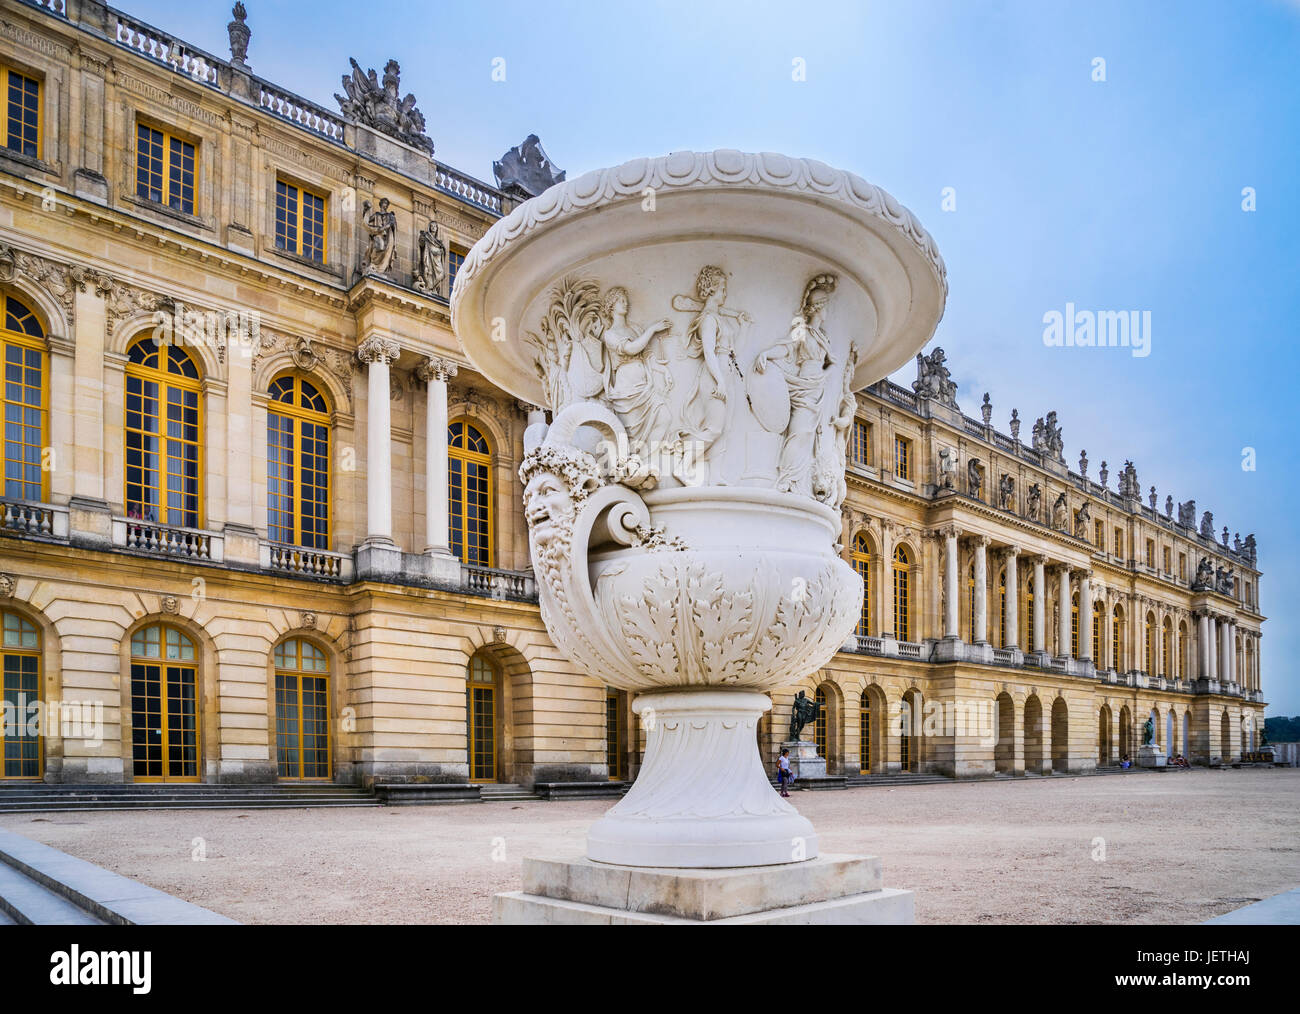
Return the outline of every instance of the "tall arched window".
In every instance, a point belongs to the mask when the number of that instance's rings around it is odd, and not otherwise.
[[[487,656],[478,653],[470,661],[467,676],[466,696],[469,779],[474,782],[492,782],[497,780],[498,774],[497,730],[500,707],[500,676],[498,668]]]
[[[41,642],[40,632],[33,624],[16,613],[5,611],[0,616],[2,632],[3,688],[4,721],[0,726],[0,740],[3,746],[3,767],[0,771],[0,779],[37,779],[42,773],[42,742],[40,734]]]
[[[3,394],[4,418],[4,497],[11,500],[44,501],[48,492],[41,460],[42,451],[47,445],[48,374],[44,349],[44,333],[34,314],[15,297],[5,296],[4,328],[0,331],[0,350],[3,354],[5,377]]]
[[[910,556],[905,546],[898,546],[894,552],[893,569],[893,596],[894,636],[897,641],[910,641],[911,626],[910,619],[911,592],[910,587]]]
[[[1100,668],[1104,668],[1102,654],[1102,647],[1104,635],[1104,606],[1100,599],[1093,603],[1092,632],[1092,654],[1094,665]]]
[[[131,666],[133,775],[136,781],[198,781],[199,738],[197,696],[198,657],[194,642],[177,628],[162,623],[140,628],[131,638]]]
[[[1076,592],[1071,599],[1071,618],[1070,651],[1071,658],[1080,658],[1079,646],[1079,626],[1080,622],[1078,594]]]
[[[1021,644],[1027,649],[1033,646],[1034,583],[1032,579],[1027,579],[1025,587],[1025,602],[1022,610],[1023,636]]]
[[[1144,671],[1149,675],[1155,675],[1155,661],[1154,657],[1155,645],[1155,630],[1156,624],[1154,613],[1148,612],[1144,627]]]
[[[1111,642],[1113,667],[1118,672],[1125,672],[1125,668],[1122,650],[1123,646],[1123,615],[1121,607],[1116,605],[1113,611],[1112,618]]]
[[[815,692],[814,699],[819,706],[814,724],[814,741],[816,745],[818,755],[823,758],[828,758],[828,702],[826,693],[823,687],[818,687]]]
[[[864,690],[860,696],[860,774],[869,774],[871,770],[872,722],[871,700],[869,692]]]
[[[177,345],[159,345],[148,335],[134,342],[127,352],[125,420],[125,509],[128,518],[180,527],[197,528],[201,527],[201,449],[200,374],[197,366],[188,353]]]
[[[861,575],[863,582],[863,596],[857,633],[860,636],[868,636],[872,630],[870,573],[871,561],[871,547],[864,533],[859,533],[855,536],[850,556],[852,566]]]
[[[975,604],[976,598],[975,575],[975,566],[973,561],[968,570],[968,642],[974,644],[976,639],[975,630]]]
[[[1173,634],[1172,620],[1166,616],[1163,624],[1161,650],[1161,667],[1162,675],[1167,679],[1172,678]]]
[[[1178,632],[1177,659],[1177,679],[1187,679],[1187,654],[1189,647],[1188,629],[1186,623],[1180,621]]]
[[[450,424],[448,440],[449,511],[450,525],[449,538],[451,551],[465,564],[492,567],[491,521],[491,448],[485,436],[468,421],[460,420]]]
[[[330,482],[329,459],[330,428],[329,407],[322,392],[310,381],[290,374],[275,380],[269,387],[270,402],[267,415],[267,479],[269,539],[274,542],[320,550],[329,550]]]
[[[1007,572],[1004,570],[999,573],[998,586],[999,598],[998,647],[1006,649],[1008,641],[1008,633],[1006,625],[1006,600]]]
[[[329,667],[325,652],[312,643],[299,639],[289,639],[274,648],[278,777],[288,779],[328,779],[331,775],[329,725]]]

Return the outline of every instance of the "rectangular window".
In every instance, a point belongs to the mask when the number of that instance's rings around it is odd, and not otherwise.
[[[1114,554],[1118,557],[1123,558],[1124,553],[1123,548],[1123,530],[1117,526],[1114,530]]]
[[[856,465],[871,467],[872,463],[871,444],[871,425],[861,420],[855,420],[852,428],[850,447],[850,461]]]
[[[910,459],[910,441],[897,435],[895,441],[895,474],[898,479],[911,480]]]
[[[1187,558],[1185,553],[1179,553],[1179,580],[1187,580]]]
[[[326,246],[326,199],[320,195],[281,180],[276,180],[275,243],[277,248],[319,263],[324,263]]]
[[[448,293],[452,291],[457,273],[466,258],[468,251],[462,248],[450,245],[448,253]]]
[[[1099,519],[1094,522],[1094,541],[1097,548],[1104,552],[1105,548],[1105,542],[1104,521]]]
[[[1163,569],[1165,574],[1170,574],[1172,571],[1171,561],[1172,557],[1171,549],[1168,547],[1164,547],[1163,552]]]
[[[1155,567],[1155,544],[1153,539],[1146,539],[1146,561],[1148,566]]]
[[[137,162],[136,195],[142,199],[162,204],[176,211],[193,215],[196,165],[194,145],[144,124],[139,124],[137,130]]]
[[[0,82],[4,87],[6,99],[6,112],[3,123],[3,143],[6,148],[32,158],[39,158],[39,127],[40,87],[39,82],[16,71],[0,68]]]

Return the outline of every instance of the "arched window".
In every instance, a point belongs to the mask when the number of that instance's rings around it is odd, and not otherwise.
[[[41,677],[41,635],[35,625],[16,613],[5,611],[0,614],[3,643],[3,694],[4,720],[0,727],[0,742],[3,746],[3,767],[0,771],[0,779],[36,779],[42,775],[42,751],[40,701]]]
[[[864,533],[858,533],[854,539],[850,557],[853,568],[861,575],[863,582],[863,596],[857,633],[860,636],[868,636],[872,630],[870,573],[871,561],[871,552],[870,545]]]
[[[500,706],[500,676],[498,667],[487,657],[479,653],[471,659],[468,667],[466,692],[469,777],[472,782],[494,782],[498,778],[497,749],[497,729]]]
[[[1071,613],[1070,656],[1074,658],[1080,658],[1079,646],[1079,628],[1080,620],[1078,595],[1076,592],[1071,599]]]
[[[125,420],[125,509],[128,518],[180,527],[197,528],[201,527],[201,448],[200,375],[194,359],[177,345],[159,345],[148,335],[134,342],[127,352]]]
[[[12,296],[6,296],[4,324],[0,334],[0,349],[3,353],[5,380],[3,394],[4,416],[4,497],[11,500],[44,501],[48,492],[41,457],[47,442],[48,375],[44,350],[44,333],[37,319],[25,305]]]
[[[860,696],[860,774],[868,774],[871,770],[872,718],[871,700],[869,692],[864,690]]]
[[[1099,668],[1105,668],[1102,656],[1102,647],[1104,635],[1104,606],[1100,599],[1093,603],[1092,634],[1092,655],[1095,666]]]
[[[975,603],[976,599],[975,576],[975,566],[973,561],[968,570],[968,642],[974,644],[976,639],[975,628]]]
[[[163,623],[140,628],[131,638],[131,679],[133,773],[136,781],[198,781],[199,732],[197,719],[198,657],[194,642],[177,628]]]
[[[269,387],[270,402],[267,415],[267,479],[269,539],[274,542],[320,550],[329,550],[330,484],[330,431],[329,408],[322,392],[310,381],[290,374],[275,380]]]
[[[1144,671],[1149,675],[1155,675],[1155,661],[1154,657],[1155,645],[1155,628],[1156,624],[1154,613],[1148,613],[1144,627]]]
[[[1025,603],[1022,612],[1023,633],[1022,646],[1029,650],[1033,645],[1034,584],[1032,579],[1027,578],[1026,585]]]
[[[894,636],[897,641],[909,641],[911,632],[910,615],[911,596],[910,591],[910,556],[905,546],[898,546],[895,551],[893,565],[893,588]]]
[[[1112,619],[1111,643],[1113,667],[1118,672],[1124,672],[1125,670],[1122,650],[1123,646],[1123,615],[1121,607],[1117,605],[1113,610]]]
[[[818,755],[824,759],[828,757],[828,704],[826,692],[823,687],[818,687],[815,692],[814,699],[819,706],[814,724],[814,739]]]
[[[1171,618],[1166,617],[1163,624],[1161,648],[1161,668],[1162,674],[1166,679],[1173,678],[1171,673],[1173,650],[1173,630]]]
[[[451,552],[465,564],[492,567],[491,522],[491,485],[490,476],[491,448],[485,436],[469,422],[462,420],[449,424],[448,452],[450,544]]]
[[[1177,665],[1176,678],[1187,679],[1187,653],[1189,649],[1188,638],[1188,629],[1185,622],[1180,622],[1178,630]]]
[[[277,749],[277,774],[282,779],[328,779],[331,775],[329,724],[329,667],[325,652],[312,643],[299,639],[289,639],[274,648]]]
[[[999,573],[998,586],[999,598],[998,647],[1006,649],[1008,641],[1008,633],[1006,623],[1006,602],[1007,572],[1004,570]]]

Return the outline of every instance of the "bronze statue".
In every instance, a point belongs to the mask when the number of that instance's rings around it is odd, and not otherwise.
[[[1154,745],[1154,723],[1149,716],[1143,726],[1143,746]]]
[[[821,710],[821,703],[807,698],[805,692],[801,690],[797,694],[793,702],[789,731],[789,741],[795,742],[799,741],[801,732],[804,727],[815,722]]]

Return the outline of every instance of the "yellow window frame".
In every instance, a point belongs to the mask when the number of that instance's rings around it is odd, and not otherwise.
[[[166,449],[172,438],[168,434],[168,419],[165,413],[169,402],[168,393],[172,388],[196,394],[196,501],[196,529],[203,529],[206,523],[205,512],[206,437],[202,379],[188,378],[165,370],[128,363],[124,372],[127,378],[133,377],[158,385],[158,429],[154,434],[128,426],[129,400],[123,396],[123,427],[125,452],[125,434],[137,432],[157,439],[159,444],[158,465],[155,471],[158,515],[156,519],[139,519],[150,523],[180,527],[191,527],[172,520],[166,498],[172,476],[170,465],[171,456]],[[123,464],[123,510],[129,511],[127,496],[130,472]],[[173,345],[156,343],[158,362],[163,362]],[[201,377],[201,365],[190,356]]]
[[[134,673],[136,665],[157,665],[159,672],[161,737],[163,750],[161,761],[163,774],[158,775],[140,775],[135,773],[136,764],[135,743],[131,744],[132,781],[136,783],[156,783],[173,782],[196,783],[201,781],[203,768],[201,653],[199,644],[182,629],[171,624],[157,623],[138,630],[132,635],[128,666],[133,675],[130,696],[130,706],[133,733],[136,723]],[[172,686],[168,669],[189,670],[193,678],[194,732],[194,775],[169,775],[172,731],[170,705],[173,700],[169,692]],[[157,628],[161,654],[155,656],[136,652],[136,638],[151,628]],[[167,658],[168,632],[176,632],[181,642],[188,642],[194,657],[173,659]]]
[[[198,203],[200,160],[198,143],[171,132],[165,128],[146,120],[138,120],[136,124],[135,193],[138,198],[182,214],[195,215]],[[158,133],[162,139],[161,147],[160,200],[155,200],[146,194],[140,194],[142,168],[141,163],[142,158],[153,158],[141,150],[140,134],[143,129]],[[189,147],[192,153],[192,161],[190,207],[184,208],[183,178],[178,185],[181,189],[181,207],[173,207],[171,203],[172,184],[176,181],[172,175],[180,170],[172,162],[172,142]],[[182,147],[181,157],[183,161],[184,151]],[[152,173],[152,169],[146,169],[146,173]]]
[[[482,465],[486,479],[486,561],[470,565],[494,567],[496,540],[494,490],[492,470],[492,443],[487,432],[472,419],[461,417],[449,422],[448,465],[449,472],[459,467],[459,484],[449,481],[448,486],[449,544],[453,542],[451,527],[459,519],[462,562],[470,562],[463,558],[468,555],[470,519],[466,485],[467,465]],[[466,447],[452,447],[450,428],[459,424],[462,428],[462,436],[471,427],[489,448],[487,452],[474,451]],[[459,489],[459,504],[454,498],[454,492]]]
[[[44,81],[40,78],[8,66],[0,65],[0,85],[3,85],[4,107],[4,115],[0,119],[0,143],[5,149],[38,159],[43,158],[43,140],[42,117],[44,109]],[[10,146],[10,116],[11,110],[10,95],[11,83],[15,77],[25,82],[30,82],[36,85],[36,96],[34,112],[35,140],[35,154],[32,155]]]
[[[24,658],[35,658],[36,680],[36,701],[42,701],[42,686],[44,678],[43,665],[43,634],[39,627],[22,615],[11,610],[2,610],[0,614],[0,621],[11,616],[16,619],[21,633],[23,625],[35,628],[36,648],[10,647],[0,643],[0,661],[5,656],[16,656]],[[0,755],[0,781],[38,781],[44,776],[44,744],[45,736],[41,732],[36,737],[37,748],[36,761],[36,773],[32,775],[6,775],[4,757]],[[25,722],[27,717],[26,713],[15,713],[14,722]],[[0,729],[0,749],[3,748],[5,740],[4,731]],[[3,690],[3,674],[0,672],[0,691]]]
[[[911,480],[910,458],[910,441],[902,436],[895,435],[895,474],[897,478],[909,481]]]
[[[855,539],[850,555],[851,565],[861,575],[863,582],[863,600],[860,612],[857,632],[858,636],[870,636],[874,620],[871,599],[871,579],[870,574],[872,562],[869,543],[860,533]]]
[[[275,238],[276,248],[322,265],[328,262],[328,238],[329,216],[327,195],[314,189],[294,182],[281,176],[277,176],[275,198]],[[320,237],[320,258],[304,252],[303,203],[304,194],[321,202]],[[279,206],[281,186],[286,190],[286,217],[292,210],[296,239],[293,245],[281,245]]]
[[[893,566],[894,635],[897,641],[906,642],[910,640],[910,563],[905,550],[901,546],[895,551]]]
[[[330,781],[333,770],[333,738],[331,724],[330,696],[331,690],[329,656],[318,646],[301,638],[292,638],[279,647],[284,655],[289,654],[283,650],[293,646],[292,666],[274,665],[275,690],[277,710],[275,722],[276,737],[277,779],[289,781]],[[304,747],[306,707],[304,701],[306,694],[303,687],[303,677],[323,680],[326,715],[326,774],[309,776],[304,773],[307,766]],[[296,750],[297,756],[297,775],[281,775],[278,770],[280,743],[279,687],[278,682],[281,677],[292,678],[296,681],[295,693],[297,713]],[[304,644],[321,653],[325,662],[324,669],[310,669],[303,666]]]
[[[50,367],[49,358],[43,340],[3,327],[6,294],[0,291],[0,369],[4,369],[8,359],[9,346],[36,351],[40,356],[41,383],[39,415],[41,448],[49,447],[49,423]],[[49,472],[42,467],[39,500],[46,503],[49,496]],[[8,382],[0,390],[0,406],[6,416],[9,404],[19,404],[8,399]],[[6,472],[8,463],[7,450],[0,449]],[[4,493],[4,474],[0,472],[0,496]],[[31,308],[19,300],[20,304],[31,314]],[[9,442],[5,439],[3,447],[7,448]],[[24,403],[22,407],[31,408]]]
[[[302,386],[305,379],[295,374],[282,374],[274,378],[272,385],[282,379],[290,379],[293,384],[293,397],[290,403],[269,399],[267,407],[268,416],[279,416],[290,420],[293,443],[293,490],[291,499],[293,526],[291,541],[286,543],[275,539],[271,532],[271,521],[268,509],[268,538],[278,545],[288,545],[315,551],[328,551],[334,539],[333,495],[334,469],[332,460],[334,436],[330,413],[303,407]],[[324,428],[326,449],[325,518],[325,548],[303,546],[302,471],[301,461],[304,423]],[[328,398],[320,385],[310,381],[305,381],[312,384],[328,407]],[[270,484],[270,447],[267,451],[267,470],[268,496]]]
[[[869,695],[864,690],[860,699],[860,757],[859,770],[860,774],[868,774],[871,770],[871,707]]]

